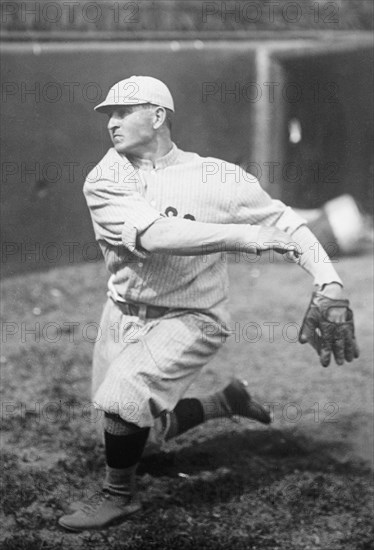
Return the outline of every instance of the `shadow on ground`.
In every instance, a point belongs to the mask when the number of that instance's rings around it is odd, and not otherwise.
[[[195,499],[194,505],[209,501],[229,500],[249,491],[265,493],[267,488],[276,483],[284,485],[282,491],[289,501],[301,496],[305,474],[318,477],[318,485],[313,488],[314,493],[331,491],[339,488],[328,482],[328,477],[351,475],[365,478],[370,475],[370,468],[363,460],[357,459],[349,462],[337,460],[334,456],[340,453],[345,457],[347,446],[345,442],[312,440],[305,434],[288,430],[257,430],[253,429],[215,435],[202,442],[191,441],[179,449],[161,452],[143,458],[138,473],[144,479],[175,478],[184,488],[179,501],[184,506]],[[349,484],[344,483],[344,498],[351,498]],[[322,486],[326,477],[326,487]]]
[[[8,515],[8,535],[2,542],[3,550],[15,550],[40,548],[53,550],[91,548],[130,549],[139,550],[145,548],[168,550],[176,547],[184,549],[245,549],[293,550],[327,548],[331,550],[369,550],[372,540],[370,471],[366,463],[359,460],[342,463],[333,456],[338,451],[337,442],[317,441],[297,431],[274,429],[249,429],[236,424],[230,431],[214,424],[195,429],[173,443],[171,449],[143,458],[139,470],[139,485],[143,495],[144,513],[119,526],[95,533],[70,534],[62,533],[55,522],[67,503],[61,492],[64,483],[76,487],[91,486],[100,479],[102,472],[101,446],[91,447],[87,439],[80,449],[74,444],[75,463],[68,454],[64,460],[59,459],[48,472],[33,468],[27,469],[27,478],[17,477],[17,458],[13,455],[8,463],[10,476],[7,486],[13,490],[13,503],[3,509],[18,508],[16,513]],[[19,482],[19,498],[14,501],[15,479]],[[92,462],[92,453],[96,458],[97,465]],[[60,482],[60,492],[54,491]],[[341,443],[342,454],[346,446]]]

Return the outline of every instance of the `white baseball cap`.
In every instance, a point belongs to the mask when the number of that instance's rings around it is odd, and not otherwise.
[[[172,96],[167,86],[161,81],[155,78],[147,76],[132,76],[129,78],[118,82],[111,87],[105,100],[94,108],[95,111],[102,112],[107,112],[108,108],[118,107],[126,105],[134,105],[150,103],[161,106],[174,111],[174,104]]]

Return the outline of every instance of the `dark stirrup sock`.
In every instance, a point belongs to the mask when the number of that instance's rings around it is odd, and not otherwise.
[[[177,405],[174,410],[170,413],[165,431],[165,441],[169,440],[210,419],[228,417],[232,417],[233,413],[229,404],[223,391],[219,391],[211,395],[199,398],[182,399]]]
[[[264,424],[270,424],[272,420],[270,413],[259,403],[252,399],[246,388],[246,382],[235,378],[222,390],[210,395],[199,398],[182,399],[171,413],[167,413],[163,419],[163,438],[166,441],[183,433],[191,428],[208,420],[218,418],[233,418],[233,416],[240,416],[260,422]]]
[[[106,461],[111,468],[125,469],[138,463],[142,455],[149,433],[149,428],[139,428],[137,431],[125,436],[111,434],[105,430],[104,435],[105,441]]]
[[[140,428],[134,424],[122,420],[118,415],[105,413],[104,434],[106,457],[107,465],[112,468],[117,468],[122,469],[130,467],[139,462],[141,456],[143,452],[149,433],[150,428]]]
[[[179,401],[173,411],[169,414],[166,420],[167,424],[165,429],[164,436],[165,440],[168,440],[179,435],[204,422],[204,412],[201,401],[196,398],[186,398]]]
[[[136,425],[125,422],[118,415],[106,414],[104,436],[107,467],[106,465],[106,476],[104,482],[104,489],[113,495],[133,498],[136,493],[136,488],[135,477],[137,465],[143,452],[149,433],[149,428],[140,428]]]

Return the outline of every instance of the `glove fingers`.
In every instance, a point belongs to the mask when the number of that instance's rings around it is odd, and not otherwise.
[[[356,342],[355,337],[353,340],[354,354],[354,358],[358,358],[360,355],[359,347],[358,346]]]
[[[337,364],[341,365],[346,361],[351,362],[355,358],[359,357],[359,350],[354,337],[354,333],[353,314],[349,306],[348,300],[341,300],[324,297],[321,293],[315,292],[312,297],[312,299],[303,321],[299,337],[300,343],[308,343],[316,350],[320,357],[320,362],[323,367],[327,367],[330,363],[332,353]]]
[[[358,349],[355,340],[354,336],[352,336],[352,332],[353,331],[349,330],[347,335],[346,336],[345,354],[345,358],[347,362],[352,362],[354,358],[358,357],[357,352],[358,354]]]
[[[314,319],[309,317],[304,320],[301,330],[299,338],[300,343],[304,344],[305,343],[309,343],[317,350],[317,346],[315,330],[317,325]]]
[[[346,342],[345,351],[345,360],[348,362],[352,362],[355,357],[354,341],[348,341]]]
[[[345,346],[345,341],[344,334],[339,331],[337,337],[334,341],[332,347],[335,360],[338,365],[342,365],[344,364],[345,354],[345,350],[349,349]]]
[[[348,308],[346,316],[346,322],[348,322],[350,326],[349,326],[347,339],[346,352],[346,359],[349,363],[354,359],[359,357],[360,353],[354,334],[353,314],[352,309]]]
[[[331,344],[324,341],[321,346],[320,357],[320,362],[323,367],[327,367],[330,363],[332,348]]]
[[[329,366],[332,349],[332,337],[322,332],[318,325],[318,321],[313,316],[305,318],[300,336],[300,342],[304,343],[308,342],[317,352],[320,357],[320,361],[323,367]]]
[[[333,351],[336,363],[339,365],[343,364],[345,359],[348,362],[352,362],[354,358],[358,358],[359,352],[354,336],[352,335],[352,331],[351,327],[337,325],[335,331],[335,337],[333,341]]]
[[[321,323],[321,340],[320,347],[321,345],[320,356],[320,362],[322,366],[327,367],[330,363],[330,362],[334,339],[335,326],[330,323]]]

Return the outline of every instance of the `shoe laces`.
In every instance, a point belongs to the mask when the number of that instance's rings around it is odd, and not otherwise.
[[[105,501],[110,500],[114,503],[120,506],[124,504],[124,500],[130,499],[130,493],[122,494],[112,494],[105,490],[95,493],[89,496],[87,500],[80,509],[87,515],[94,515],[97,511],[102,505]]]
[[[102,491],[103,492],[98,492],[94,493],[88,497],[86,502],[85,502],[81,508],[81,511],[88,515],[93,515],[95,514],[97,510],[109,496],[109,493]]]

